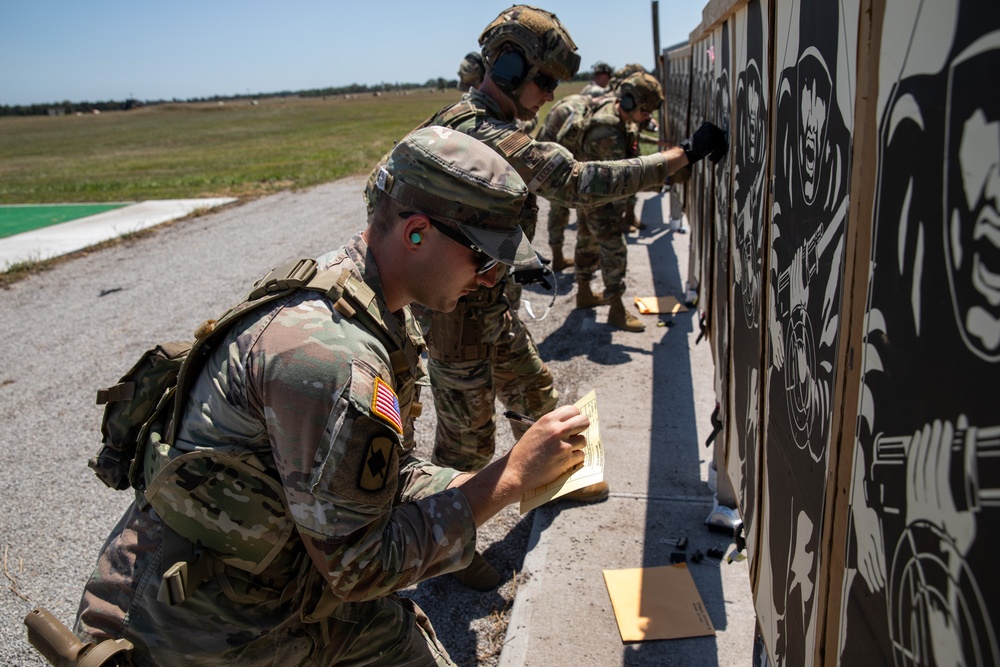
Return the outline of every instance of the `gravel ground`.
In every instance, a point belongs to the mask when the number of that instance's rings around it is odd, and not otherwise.
[[[0,517],[0,537],[5,585],[0,594],[0,665],[45,665],[27,643],[22,619],[34,606],[44,606],[65,623],[72,624],[81,591],[102,542],[131,498],[103,487],[85,465],[99,445],[100,408],[94,404],[95,389],[113,384],[145,349],[160,341],[190,339],[195,325],[235,303],[264,271],[297,256],[318,256],[364,226],[363,179],[353,177],[304,191],[283,193],[164,226],[147,235],[65,261],[44,272],[0,290],[0,459],[0,488],[4,489]],[[532,514],[521,516],[510,506],[480,531],[478,547],[502,573],[504,582],[496,591],[481,593],[464,588],[448,575],[406,590],[427,613],[454,660],[461,665],[496,665],[528,545]],[[547,318],[533,321],[524,316],[556,378],[564,403],[576,401],[582,379],[588,389],[596,384],[594,359],[606,364],[625,363],[608,357],[610,334],[579,338],[570,300],[562,296]],[[420,441],[428,443],[434,428],[433,410],[427,409],[419,427]],[[499,450],[511,446],[512,437],[506,423],[500,425]],[[563,272],[559,290],[565,294],[572,285],[572,274]],[[528,293],[536,311],[543,311],[543,295]],[[546,250],[544,221],[535,244]]]

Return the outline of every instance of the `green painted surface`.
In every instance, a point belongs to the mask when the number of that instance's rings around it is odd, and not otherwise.
[[[64,222],[77,219],[130,205],[126,203],[116,203],[114,204],[84,204],[0,206],[0,238],[2,238]]]

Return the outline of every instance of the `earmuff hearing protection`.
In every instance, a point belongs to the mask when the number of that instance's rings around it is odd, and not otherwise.
[[[511,49],[500,54],[496,59],[491,72],[491,79],[502,89],[509,92],[517,90],[524,82],[526,74],[530,68],[523,54],[519,50]]]
[[[621,96],[620,101],[620,106],[622,110],[628,113],[633,111],[636,107],[636,102],[634,97],[631,93],[626,93]]]
[[[419,245],[422,241],[422,235],[418,232],[412,232],[410,236],[410,241],[416,245]]]

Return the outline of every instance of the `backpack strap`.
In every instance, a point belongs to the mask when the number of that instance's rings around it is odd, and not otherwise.
[[[185,404],[185,398],[188,394],[192,385],[215,346],[216,341],[223,337],[231,324],[242,315],[252,309],[288,295],[304,286],[316,275],[317,265],[314,259],[302,259],[277,267],[255,283],[243,301],[226,311],[208,331],[194,342],[178,374],[172,416],[167,431],[167,442],[171,443],[175,442],[176,433]]]
[[[366,327],[378,336],[389,351],[393,374],[397,377],[409,373],[416,365],[421,352],[413,342],[405,329],[405,325],[392,313],[386,312],[369,286],[362,280],[350,272],[344,271],[338,282],[342,289],[342,296],[334,304],[338,311],[348,317],[352,316],[342,310],[350,301],[360,306],[360,310],[354,310],[354,314],[361,314],[359,321],[367,320]]]
[[[320,293],[334,304],[334,308],[345,317],[351,318],[360,314],[359,321],[380,340],[389,352],[393,373],[398,383],[417,363],[421,352],[413,342],[396,316],[383,310],[373,290],[362,280],[348,270],[318,270],[315,259],[300,259],[273,269],[255,284],[244,300],[223,314],[207,334],[195,341],[179,372],[172,416],[167,432],[167,442],[174,442],[185,405],[184,399],[218,341],[222,338],[233,322],[250,311],[300,290],[308,290]]]
[[[432,124],[439,125],[450,128],[455,128],[470,119],[485,115],[485,111],[468,101],[460,101],[460,102],[441,109],[420,127],[425,127]]]

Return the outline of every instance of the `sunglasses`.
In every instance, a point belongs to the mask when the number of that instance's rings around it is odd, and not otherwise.
[[[547,93],[552,93],[557,88],[561,81],[542,72],[538,72],[533,79],[533,82],[543,91]]]
[[[476,253],[478,260],[478,264],[476,270],[476,274],[481,276],[487,274],[500,263],[498,259],[494,259],[485,253],[467,237],[459,231],[429,217],[428,219],[434,228],[453,241],[471,250]],[[406,211],[399,215],[405,218],[416,214],[414,212]]]
[[[449,227],[431,218],[428,218],[433,227],[449,238],[457,243],[470,249],[476,253],[479,261],[476,270],[476,274],[481,276],[488,273],[499,264],[499,260],[493,258],[485,253],[467,237],[459,231]]]

